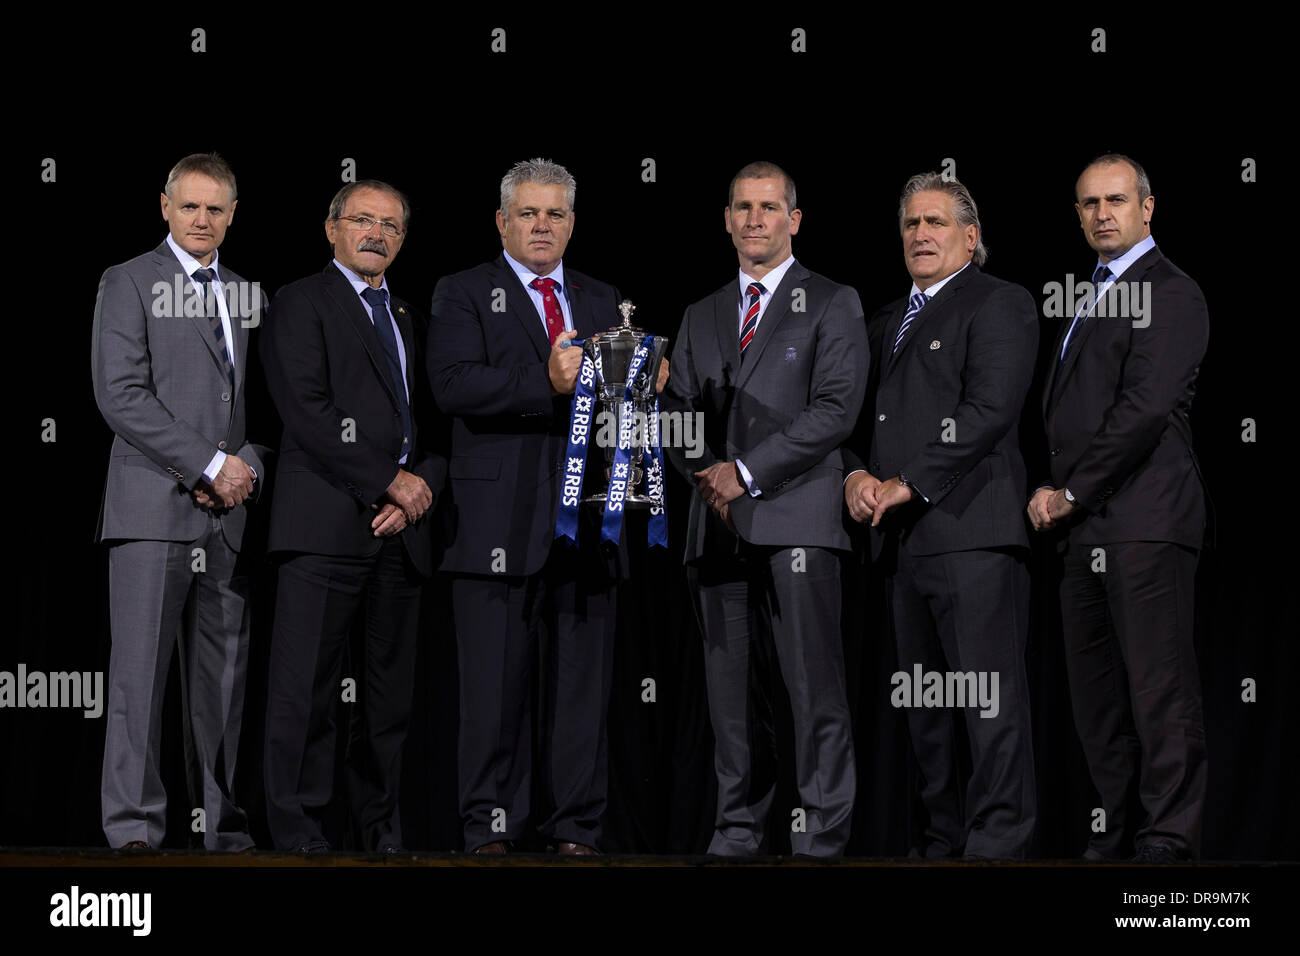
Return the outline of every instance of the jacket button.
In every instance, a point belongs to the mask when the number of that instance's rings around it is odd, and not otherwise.
[[[880,422],[884,422],[887,418],[886,414],[883,413],[879,414],[878,419]]]
[[[873,471],[878,473],[880,470],[880,463],[877,461],[871,463],[871,467]]]
[[[227,442],[223,440],[218,443],[219,450],[225,450],[227,446]]]
[[[223,392],[221,395],[221,400],[224,402],[229,402],[231,397],[229,392]]]
[[[1058,447],[1059,448],[1054,448],[1050,450],[1050,455],[1054,457],[1058,456],[1062,453],[1062,449]]]

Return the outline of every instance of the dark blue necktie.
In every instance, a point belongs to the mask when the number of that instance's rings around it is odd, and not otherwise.
[[[228,346],[225,337],[224,326],[215,299],[216,294],[210,286],[215,278],[215,270],[200,268],[191,273],[191,278],[199,282],[203,286],[205,310],[205,315],[209,318],[211,330],[214,336],[219,353],[222,357],[224,370],[232,389],[234,385],[234,371]]]
[[[1092,278],[1093,288],[1092,307],[1083,309],[1075,317],[1064,341],[1059,361],[1063,362],[1069,350],[1070,345],[1075,339],[1076,332],[1081,331],[1098,302],[1100,297],[1098,290],[1102,284],[1113,277],[1111,270],[1105,265],[1101,263],[1094,272]]]
[[[371,307],[373,324],[385,352],[402,419],[403,433],[403,446],[400,458],[406,456],[410,449],[410,439],[412,432],[411,418],[404,379],[402,373],[398,346],[391,318],[387,309],[387,292],[383,289],[366,288],[361,295]]]
[[[1102,284],[1113,277],[1111,270],[1104,264],[1099,264],[1092,277],[1093,287],[1093,294],[1090,308],[1086,306],[1075,316],[1063,342],[1062,348],[1053,374],[1052,389],[1053,396],[1060,378],[1060,374],[1071,346],[1077,339],[1092,312],[1096,307],[1099,297],[1098,290]]]

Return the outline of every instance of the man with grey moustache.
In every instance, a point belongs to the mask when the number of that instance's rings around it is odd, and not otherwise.
[[[445,460],[430,447],[420,427],[430,411],[416,382],[422,367],[423,323],[410,305],[390,294],[386,273],[402,247],[410,222],[410,204],[401,192],[384,182],[365,180],[342,187],[331,202],[324,230],[334,255],[322,272],[283,287],[273,302],[264,333],[265,367],[270,391],[284,424],[274,487],[268,548],[278,562],[277,600],[269,670],[265,762],[268,822],[277,847],[311,854],[330,850],[323,819],[333,796],[335,729],[344,648],[354,620],[364,621],[364,665],[356,668],[357,689],[348,759],[348,790],[363,850],[395,853],[403,849],[398,803],[402,754],[411,707],[421,584],[435,569],[429,512],[446,476]]]

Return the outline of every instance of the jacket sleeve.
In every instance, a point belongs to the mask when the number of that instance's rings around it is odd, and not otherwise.
[[[105,420],[113,431],[164,469],[184,475],[184,483],[191,488],[203,477],[203,471],[218,448],[187,421],[177,417],[165,406],[154,391],[147,320],[151,291],[142,289],[124,267],[114,265],[101,278],[94,315],[92,339],[92,375],[95,400]]]
[[[669,379],[660,398],[661,415],[665,413],[683,416],[694,415],[705,414],[701,406],[702,399],[697,370],[692,352],[692,330],[691,309],[687,308],[671,352]],[[695,430],[700,436],[702,453],[699,457],[687,458],[685,448],[675,445],[663,447],[668,461],[680,475],[693,485],[697,482],[694,472],[706,469],[717,461],[700,430]]]

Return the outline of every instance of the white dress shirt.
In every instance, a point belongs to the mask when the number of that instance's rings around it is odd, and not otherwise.
[[[391,298],[385,278],[381,280],[379,288],[388,293],[386,313],[385,317],[390,324],[396,340],[402,376],[403,385],[409,407],[410,402],[405,344],[397,323],[391,314]],[[335,258],[332,262],[348,280],[373,324],[377,321],[370,305],[361,294],[367,289],[372,288],[365,280],[343,265]],[[405,452],[399,459],[399,464],[405,464],[408,458]]]
[[[782,263],[767,273],[762,280],[755,279],[747,274],[741,268],[739,275],[741,298],[738,308],[737,338],[743,326],[749,298],[747,290],[751,284],[760,282],[765,290],[759,297],[759,310],[755,323],[755,335],[774,293],[795,260],[792,254]],[[751,497],[758,497],[762,492],[757,487],[751,474],[741,460],[737,457],[736,464],[744,483]]]
[[[237,369],[235,350],[235,344],[230,317],[221,282],[218,266],[218,251],[214,250],[211,263],[206,267],[177,244],[169,232],[165,241],[176,256],[194,287],[205,300],[209,290],[201,280],[194,278],[194,271],[205,267],[213,271],[214,277],[210,285],[214,293],[223,327],[223,332],[229,359],[232,369]],[[224,464],[226,456],[225,451],[217,450],[204,472],[204,477],[210,485]]]
[[[560,293],[557,297],[563,317],[565,331],[570,331],[574,329],[570,305],[568,301],[569,291],[564,281],[563,265],[561,261],[547,277],[540,276],[524,265],[516,260],[503,250],[504,257],[527,291],[539,315],[546,337],[549,343],[549,331],[546,324],[545,305],[541,291],[530,286],[535,279],[550,278],[556,282],[556,290]]]

